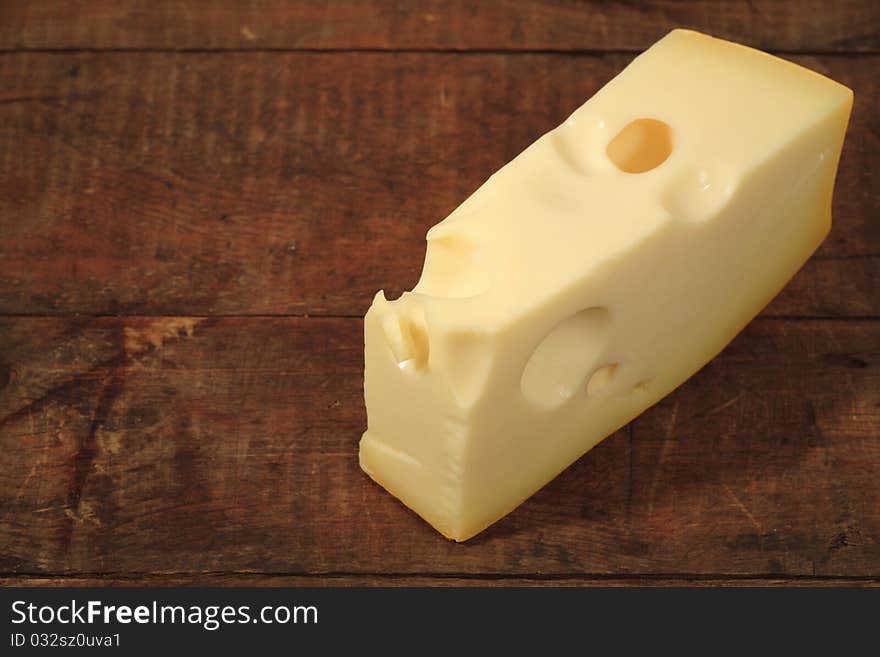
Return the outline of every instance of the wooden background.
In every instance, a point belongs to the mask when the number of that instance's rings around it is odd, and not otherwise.
[[[36,1],[0,1],[0,584],[105,583],[383,584],[880,583],[880,119],[880,4],[870,0],[577,2],[355,1],[322,2]],[[782,294],[711,364],[669,397],[587,455],[511,515],[465,545],[449,543],[365,477],[357,466],[357,443],[365,424],[362,390],[362,316],[377,288],[394,294],[414,285],[423,260],[424,232],[506,161],[565,117],[653,41],[675,26],[692,27],[777,52],[854,88],[856,101],[838,178],[831,236]]]

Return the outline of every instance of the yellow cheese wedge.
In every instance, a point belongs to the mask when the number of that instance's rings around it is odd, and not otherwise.
[[[689,31],[675,30],[645,52],[558,127],[538,140],[489,179],[451,215],[428,231],[424,270],[415,289],[390,302],[379,291],[365,318],[365,397],[369,424],[360,444],[360,464],[368,474],[447,537],[464,541],[504,516],[597,443],[673,390],[710,360],[774,297],[819,245],[829,230],[833,184],[853,98],[851,90],[821,75],[759,51]]]

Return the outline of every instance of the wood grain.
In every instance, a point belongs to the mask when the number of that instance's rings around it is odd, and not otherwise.
[[[425,230],[449,212],[492,173],[544,132],[552,128],[629,62],[631,55],[514,55],[379,53],[240,53],[208,54],[129,53],[41,54],[0,55],[0,239],[0,314],[287,314],[362,315],[378,288],[394,295],[414,285],[423,260]],[[773,316],[880,317],[880,229],[876,189],[880,188],[877,66],[880,56],[801,56],[793,58],[856,89],[856,103],[837,183],[832,234],[791,285],[766,311]]]
[[[561,50],[642,50],[674,27],[689,27],[766,49],[789,51],[880,51],[880,13],[877,3],[855,0],[780,2],[773,0],[648,0],[644,2],[606,2],[602,0],[533,1],[494,0],[476,3],[463,0],[421,0],[403,3],[375,0],[338,0],[334,2],[265,0],[186,2],[175,0],[80,0],[61,3],[38,1],[6,3],[0,9],[0,49],[138,48],[143,49],[330,49]]]
[[[449,543],[363,475],[357,466],[357,442],[365,423],[362,395],[362,325],[359,320],[326,318],[25,317],[0,319],[0,569],[5,575],[163,573],[184,576],[255,572],[308,576],[434,576],[570,577],[663,575],[674,580],[695,576],[876,578],[880,554],[880,442],[880,322],[756,320],[723,354],[663,402],[593,450],[508,517],[465,545]]]
[[[880,587],[880,578],[780,578],[776,577],[748,578],[724,577],[679,578],[644,576],[624,578],[614,577],[473,577],[358,575],[327,576],[271,575],[247,573],[220,573],[193,575],[160,574],[101,577],[32,577],[26,576],[0,577],[0,587],[198,587],[210,586],[239,587],[480,587],[494,586],[535,587],[551,585],[555,587],[742,587]]]

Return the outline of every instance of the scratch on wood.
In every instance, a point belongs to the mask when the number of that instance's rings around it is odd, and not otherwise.
[[[146,510],[122,521],[112,524],[112,531],[117,531],[121,528],[144,520],[145,519],[155,517],[185,509],[198,514],[206,514],[210,513],[221,514],[229,512],[240,512],[246,509],[239,503],[235,503],[224,505],[218,505],[214,500],[208,500],[203,502],[183,502],[161,507]],[[95,524],[101,524],[100,520],[95,519]]]
[[[667,441],[673,434],[676,426],[677,415],[678,411],[678,402],[676,401],[673,407],[670,420],[668,425],[665,437]]]
[[[722,404],[714,406],[707,410],[699,413],[693,417],[703,417],[717,413],[729,407],[739,401],[745,394],[745,392],[741,392]]]
[[[43,457],[32,466],[22,482],[18,487],[14,499],[14,504],[9,506],[7,514],[4,517],[8,518],[12,512],[14,506],[18,504],[29,484],[35,475],[38,468],[45,466],[46,456],[46,452],[50,447],[49,443],[45,443],[41,455]],[[28,412],[28,420],[30,432],[29,435],[33,436],[37,435],[33,419],[33,414]]]
[[[87,370],[55,385],[48,389],[40,396],[28,402],[23,406],[0,420],[0,428],[6,425],[30,416],[35,412],[40,412],[48,403],[66,395],[78,388],[98,371],[105,369],[112,369],[125,363],[125,354],[116,354],[111,358],[98,362]]]
[[[676,401],[673,407],[670,420],[667,426],[666,431],[658,460],[653,473],[651,483],[649,489],[649,503],[648,505],[649,511],[653,511],[656,489],[660,476],[660,472],[668,455],[670,447],[670,440],[675,431],[678,409],[678,402]]]
[[[18,488],[14,499],[15,505],[20,501],[23,494],[34,475],[38,467],[44,464],[41,462],[35,462],[26,476]]]
[[[757,530],[759,535],[763,534],[763,528],[754,516],[727,484],[722,482],[722,488],[731,499],[735,505],[747,518],[753,527]]]
[[[80,508],[84,486],[89,474],[92,470],[97,452],[97,443],[96,438],[98,430],[106,423],[115,400],[120,394],[125,377],[121,368],[116,368],[110,375],[105,383],[93,415],[88,432],[82,437],[77,451],[73,459],[73,474],[69,488],[65,512],[66,521],[62,527],[60,543],[64,552],[68,550],[71,542],[74,522],[81,521]]]
[[[156,319],[143,327],[124,327],[123,351],[107,359],[98,362],[87,370],[55,385],[48,389],[44,393],[8,415],[0,419],[0,428],[42,410],[49,403],[67,395],[77,389],[87,380],[101,370],[114,370],[130,366],[136,363],[137,359],[164,345],[166,341],[182,336],[192,337],[197,326],[209,321],[204,318],[163,318]]]

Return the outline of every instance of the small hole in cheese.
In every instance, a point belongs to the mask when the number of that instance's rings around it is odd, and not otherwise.
[[[705,221],[718,216],[734,196],[738,182],[728,165],[721,161],[713,161],[686,169],[673,180],[664,192],[663,199],[664,206],[674,217],[693,222]]]
[[[415,290],[422,294],[434,297],[451,299],[475,297],[486,292],[490,286],[489,276],[478,264],[476,245],[466,237],[456,234],[455,229],[439,230],[435,227],[429,234],[425,261],[422,274]]]
[[[618,363],[612,363],[597,369],[588,380],[586,390],[588,395],[594,395],[611,383],[615,376],[618,367]]]
[[[414,318],[392,313],[382,320],[382,326],[386,341],[394,358],[401,369],[406,369],[411,366],[415,368],[422,368],[427,364],[429,352],[429,344],[427,332],[423,324]]]
[[[656,119],[644,118],[630,122],[611,140],[606,148],[606,154],[618,169],[627,173],[642,173],[655,168],[664,162],[670,155],[672,151],[672,131],[669,125]]]

